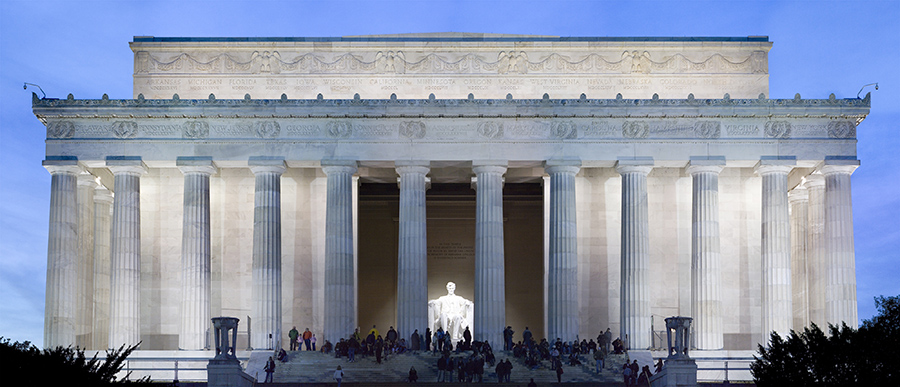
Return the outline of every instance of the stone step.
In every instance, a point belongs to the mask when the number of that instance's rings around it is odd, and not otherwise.
[[[288,353],[288,361],[284,363],[278,362],[273,380],[277,383],[333,383],[333,374],[337,366],[341,366],[345,376],[343,381],[347,383],[398,383],[406,381],[410,367],[416,368],[420,383],[436,382],[438,373],[436,364],[439,356],[430,352],[392,354],[383,359],[381,364],[376,364],[374,356],[358,356],[354,362],[348,362],[346,358],[336,358],[332,355],[315,352],[297,351]],[[600,374],[595,373],[593,360],[584,354],[581,358],[583,365],[573,366],[565,365],[562,380],[567,383],[588,383],[592,385],[621,385],[621,374],[613,369],[606,369]],[[528,369],[520,359],[514,358],[509,352],[499,351],[497,355],[498,360],[510,359],[513,365],[510,385],[525,385],[533,378],[537,384],[556,383],[556,372],[550,369],[547,361],[537,369]],[[497,384],[497,377],[493,367],[485,364],[484,382]],[[452,374],[452,381],[457,381],[457,371]],[[453,358],[467,356],[464,354],[454,354]],[[626,359],[618,362],[619,369]]]

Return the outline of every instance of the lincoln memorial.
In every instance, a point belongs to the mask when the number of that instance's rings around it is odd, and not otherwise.
[[[608,327],[632,349],[660,348],[666,340],[666,316],[693,317],[692,346],[699,350],[754,350],[773,331],[784,334],[812,323],[857,323],[851,176],[858,165],[856,132],[870,110],[870,98],[769,96],[768,37],[622,38],[447,33],[303,38],[167,38],[138,36],[129,44],[134,56],[133,99],[33,98],[33,113],[47,128],[45,167],[52,174],[44,344],[102,349],[140,342],[143,350],[214,349],[211,316],[238,316],[237,348],[286,348],[290,327],[309,327],[322,345],[376,325],[383,332],[393,325],[403,338],[432,326],[428,302],[447,295],[450,281],[457,297],[471,303],[473,337],[500,346],[503,328],[512,325],[518,342],[526,325],[537,338],[592,339]]]

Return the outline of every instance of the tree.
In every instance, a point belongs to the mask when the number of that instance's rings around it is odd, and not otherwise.
[[[124,380],[117,380],[116,374],[121,371],[128,356],[136,349],[137,345],[129,347],[122,346],[118,349],[108,350],[105,359],[98,359],[96,354],[90,359],[86,358],[83,349],[71,346],[51,348],[41,350],[27,341],[11,343],[11,340],[0,337],[0,363],[4,384],[15,385],[112,385],[138,383],[142,384],[150,382],[149,377],[134,381],[127,380],[129,373]]]
[[[900,373],[895,366],[900,362],[900,296],[875,298],[879,313],[870,320],[865,320],[858,331],[843,324],[839,327],[830,324],[828,337],[815,323],[798,333],[792,330],[786,339],[772,331],[768,347],[758,346],[759,355],[751,365],[751,371],[758,386],[779,386],[784,385],[801,386],[900,385]]]

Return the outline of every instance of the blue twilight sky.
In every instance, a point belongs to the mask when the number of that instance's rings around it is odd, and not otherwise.
[[[873,92],[871,114],[858,129],[858,153],[862,166],[852,175],[859,309],[861,320],[874,315],[874,295],[900,295],[900,167],[894,152],[900,150],[900,69],[900,1],[564,1],[254,1],[77,1],[1,0],[0,5],[0,172],[0,332],[0,336],[42,344],[50,176],[41,166],[46,131],[31,113],[31,91],[22,90],[24,81],[39,84],[49,97],[64,98],[70,92],[80,99],[99,99],[105,92],[113,99],[132,98],[132,56],[128,43],[136,34],[169,37],[215,37],[327,36],[427,32],[471,32],[576,36],[734,36],[767,35],[775,44],[769,55],[770,98],[791,98],[798,92],[805,98],[854,97],[862,85],[878,81],[881,89]]]

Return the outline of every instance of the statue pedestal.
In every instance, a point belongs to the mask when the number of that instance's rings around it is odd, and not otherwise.
[[[207,385],[210,387],[249,387],[253,386],[255,382],[254,378],[243,371],[239,361],[223,360],[210,360],[207,369]]]
[[[663,369],[660,373],[652,376],[650,380],[652,387],[678,387],[697,386],[697,372],[698,368],[694,359],[675,359],[671,360],[667,360]]]

